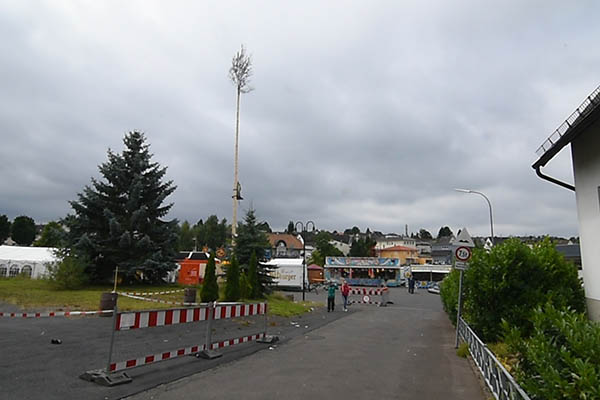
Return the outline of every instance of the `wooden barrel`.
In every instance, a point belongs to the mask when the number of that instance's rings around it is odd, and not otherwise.
[[[117,293],[109,292],[103,292],[105,293],[101,293],[100,306],[100,310],[113,310],[117,301],[118,294]],[[112,316],[112,313],[102,313],[101,316]]]
[[[184,291],[184,302],[187,303],[195,303],[196,301],[196,296],[197,290],[194,288],[185,288]]]

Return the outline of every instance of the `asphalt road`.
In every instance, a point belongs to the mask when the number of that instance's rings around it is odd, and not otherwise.
[[[353,305],[348,313],[342,312],[339,293],[336,311],[328,314],[323,306],[299,318],[270,318],[269,333],[279,335],[282,340],[269,350],[268,345],[251,342],[223,349],[223,357],[213,360],[185,357],[129,370],[133,383],[112,387],[104,387],[79,379],[79,375],[87,370],[103,368],[106,364],[110,335],[111,318],[89,317],[20,319],[0,317],[0,399],[118,399],[130,396],[134,399],[173,399],[194,397],[228,399],[312,398],[343,399],[391,398],[454,399],[484,399],[478,383],[466,360],[458,358],[453,350],[454,331],[441,307],[439,297],[423,291],[411,296],[403,289],[391,289],[392,305],[380,308],[370,305]],[[205,329],[203,322],[117,333],[113,362],[202,343]],[[216,327],[215,339],[236,337],[257,327],[231,321]],[[307,300],[325,301],[325,291],[307,293]],[[51,338],[62,339],[61,345],[51,344]],[[301,298],[301,293],[295,293],[296,298]]]
[[[454,330],[442,309],[439,297],[422,290],[411,296],[404,289],[391,289],[390,299],[395,303],[384,308],[364,305],[354,305],[345,317],[297,337],[271,350],[265,350],[237,360],[131,397],[130,400],[150,399],[154,400],[199,398],[206,399],[282,399],[290,400],[323,399],[442,399],[481,400],[485,398],[477,379],[465,359],[456,356],[454,348]],[[311,292],[308,299],[316,297]],[[337,310],[332,315],[343,313]]]
[[[199,359],[189,356],[128,370],[134,382],[114,387],[105,387],[79,379],[79,375],[88,370],[104,368],[107,364],[112,318],[104,317],[7,318],[0,318],[0,399],[103,399],[119,399],[246,356],[266,348],[268,345],[251,342],[222,349],[223,357],[212,360]],[[117,332],[112,361],[121,361],[203,343],[206,329],[204,321],[179,325]],[[344,316],[340,313],[328,314],[320,307],[313,312],[292,319],[269,317],[268,333],[279,335],[283,342]],[[214,326],[213,340],[239,337],[252,332],[258,332],[256,324],[242,324],[227,319]],[[0,304],[0,310],[16,312],[14,307]],[[52,338],[60,339],[62,344],[51,344]],[[262,325],[263,321],[252,321],[252,317],[244,319]],[[300,323],[292,326],[291,321]]]

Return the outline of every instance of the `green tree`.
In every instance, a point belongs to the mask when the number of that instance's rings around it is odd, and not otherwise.
[[[1,245],[10,237],[11,231],[11,223],[6,215],[0,215],[0,245]]]
[[[249,264],[253,252],[256,256],[257,260],[263,260],[265,251],[270,245],[267,235],[260,228],[255,213],[255,209],[249,209],[244,219],[244,223],[240,224],[238,228],[238,235],[235,242],[234,252],[241,266],[245,269],[249,269]],[[257,265],[257,271],[259,286],[259,292],[260,296],[270,292],[273,283],[273,279],[270,274],[272,268],[260,263],[259,261]]]
[[[437,238],[439,239],[443,237],[451,237],[453,234],[452,230],[447,226],[444,226],[440,228]]]
[[[261,288],[259,280],[258,269],[258,263],[256,253],[252,251],[251,257],[249,262],[247,278],[248,287],[249,287],[248,297],[253,299],[260,298],[261,294]]]
[[[141,280],[152,282],[160,281],[167,273],[175,267],[174,259],[177,242],[177,220],[163,221],[173,204],[164,204],[165,199],[176,189],[172,181],[163,181],[167,170],[151,160],[151,155],[144,134],[139,132],[129,132],[123,139],[125,147],[121,155],[108,150],[108,161],[99,166],[99,170],[104,179],[99,181],[93,178],[90,186],[85,186],[83,192],[78,194],[78,200],[70,202],[75,214],[65,219],[69,232],[70,245],[90,260],[89,272],[93,283],[109,280],[116,266],[122,271],[128,281]]]
[[[67,234],[63,227],[59,223],[55,221],[51,221],[45,225],[42,231],[40,238],[34,242],[34,246],[39,247],[53,247],[55,248],[64,247],[66,243],[66,236]]]
[[[15,218],[12,224],[11,229],[11,237],[18,245],[23,246],[30,246],[35,239],[36,233],[36,228],[35,223],[33,219],[27,216],[20,216]]]
[[[201,301],[204,302],[210,302],[218,300],[219,294],[219,289],[216,274],[216,269],[214,255],[211,253],[209,260],[206,267],[205,274],[200,293]]]
[[[419,230],[418,238],[426,240],[430,239],[434,239],[433,238],[430,232],[423,228]]]
[[[315,248],[319,253],[319,255],[324,258],[329,257],[343,256],[342,252],[330,243],[332,236],[329,232],[325,231],[320,231],[315,237],[314,241],[315,243]]]
[[[233,256],[230,264],[227,268],[226,275],[225,298],[226,301],[234,302],[239,300],[240,296],[240,270],[239,265],[235,256]]]
[[[289,221],[288,225],[286,229],[286,233],[291,234],[295,231],[294,221]]]
[[[208,248],[213,251],[222,246],[224,242],[223,232],[222,228],[219,223],[218,217],[215,215],[210,215],[204,224],[205,243]]]
[[[324,266],[325,264],[325,257],[321,255],[320,251],[317,249],[315,249],[307,261],[308,264],[316,264],[320,266]]]
[[[373,249],[376,243],[376,242],[369,237],[361,238],[352,242],[351,248],[348,256],[355,257],[369,257],[373,255]]]
[[[532,312],[536,307],[549,303],[559,308],[570,307],[577,312],[585,312],[585,298],[576,268],[565,260],[548,238],[531,248],[514,238],[494,247],[489,253],[483,250],[475,249],[468,269],[464,274],[464,314],[468,322],[483,340],[489,342],[498,340],[502,332],[501,327],[502,319],[512,326],[518,326],[526,337],[531,333],[533,326],[531,322]]]
[[[250,299],[251,297],[250,292],[251,294],[251,290],[249,282],[248,277],[245,271],[241,271],[239,280],[240,282],[240,298],[243,299]]]
[[[178,250],[183,251],[194,250],[194,233],[191,228],[189,223],[186,219],[179,228]]]
[[[85,272],[88,262],[85,256],[77,254],[65,248],[59,247],[52,251],[58,262],[53,263],[49,263],[45,266],[47,267],[49,281],[58,289],[65,290],[73,290],[78,289],[85,285],[88,281],[88,277]]]

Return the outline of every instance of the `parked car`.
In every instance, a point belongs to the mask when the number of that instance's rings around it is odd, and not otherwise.
[[[439,296],[440,292],[440,287],[439,283],[435,283],[427,289],[429,293],[438,294]]]

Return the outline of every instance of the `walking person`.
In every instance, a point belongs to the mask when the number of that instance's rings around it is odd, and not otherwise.
[[[328,295],[327,302],[328,312],[333,312],[335,307],[335,292],[337,288],[338,287],[334,284],[336,283],[331,282],[328,289]]]
[[[343,304],[344,312],[347,312],[348,298],[348,296],[350,292],[350,288],[347,282],[344,279],[341,289],[341,293],[343,297]]]
[[[415,281],[413,276],[411,275],[408,282],[409,286],[409,292],[410,294],[414,294],[415,285]]]

